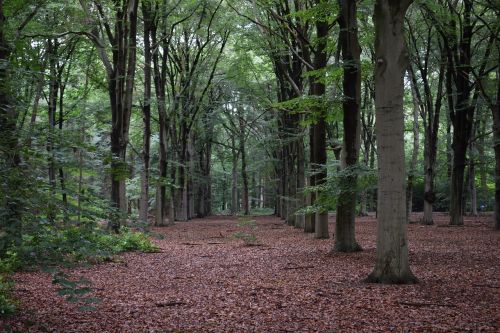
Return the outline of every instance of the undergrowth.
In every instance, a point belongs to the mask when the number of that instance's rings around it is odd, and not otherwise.
[[[108,232],[94,223],[89,222],[84,224],[63,226],[43,225],[22,235],[21,239],[17,244],[13,244],[0,259],[0,316],[15,313],[16,303],[11,294],[13,283],[10,278],[11,274],[18,270],[42,269],[51,273],[53,278],[53,283],[59,286],[58,292],[61,296],[65,296],[67,301],[81,303],[80,310],[94,310],[92,303],[98,303],[98,299],[86,296],[91,290],[90,282],[83,279],[74,279],[65,273],[62,269],[85,263],[94,263],[113,260],[115,255],[126,251],[156,252],[158,249],[144,233],[135,231],[127,227],[122,227],[117,234]]]

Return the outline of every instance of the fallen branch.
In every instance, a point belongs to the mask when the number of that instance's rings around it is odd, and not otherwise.
[[[453,304],[435,303],[416,302],[398,302],[398,304],[403,305],[417,307],[426,307],[430,306],[445,307],[455,307],[457,306]]]
[[[179,306],[186,305],[186,303],[181,301],[172,301],[168,302],[159,302],[154,304],[158,307],[162,307]]]
[[[314,266],[296,266],[294,267],[285,267],[282,269],[287,270],[305,269],[311,269],[316,267]]]
[[[484,284],[473,284],[474,287],[482,287],[491,288],[500,289],[500,285],[496,285]]]

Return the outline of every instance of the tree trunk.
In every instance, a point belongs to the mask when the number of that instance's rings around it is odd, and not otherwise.
[[[244,215],[250,215],[249,202],[249,192],[248,183],[247,166],[245,144],[245,138],[246,134],[245,125],[245,121],[243,117],[243,109],[240,107],[238,107],[237,112],[238,112],[239,130],[239,149],[241,156],[241,173],[243,185],[242,192],[242,206]]]
[[[55,149],[54,143],[55,139],[55,129],[57,105],[59,87],[59,83],[57,74],[58,48],[59,44],[57,39],[49,39],[47,45],[47,51],[49,59],[49,69],[50,73],[49,84],[48,113],[48,129],[47,146],[46,146],[48,154],[48,173],[50,189],[50,197],[47,209],[47,217],[50,222],[54,223],[56,216],[55,191],[56,193],[56,172]]]
[[[486,126],[486,122],[483,114],[480,120],[480,124],[478,129],[479,141],[477,146],[478,152],[479,167],[480,185],[480,194],[479,198],[480,210],[484,210],[484,208],[487,204],[488,199],[487,170],[485,150],[486,144],[485,140]]]
[[[454,77],[456,93],[456,103],[454,109],[450,112],[453,129],[453,141],[452,145],[453,153],[453,160],[451,180],[450,225],[463,225],[463,219],[464,209],[463,205],[464,191],[464,175],[467,149],[472,131],[472,126],[475,106],[470,104],[471,85],[469,78],[472,70],[471,63],[471,40],[473,29],[471,22],[471,15],[473,3],[471,0],[464,1],[463,30],[461,33],[461,39],[458,44],[459,58],[459,63],[455,64],[455,68],[451,68],[453,64],[452,59],[448,59],[448,71],[456,71]],[[449,49],[449,58],[453,57]],[[448,91],[451,95],[454,91]]]
[[[311,125],[309,129],[309,143],[310,155],[309,162],[312,174],[308,178],[306,181],[306,186],[311,187],[315,186],[315,176],[313,171],[312,173],[314,157],[313,155],[314,149],[314,141],[313,137],[314,127]],[[304,217],[304,233],[315,233],[315,219],[316,213],[307,213]],[[306,195],[305,201],[307,206],[312,206],[314,202],[317,194],[313,191],[309,191]]]
[[[64,96],[67,79],[63,80],[62,78],[64,67],[64,65],[58,68],[58,75],[57,79],[59,83],[59,113],[58,120],[59,138],[59,142],[63,142],[63,136],[64,112]],[[63,208],[63,219],[65,223],[68,222],[69,218],[68,213],[69,215],[68,199],[66,187],[66,179],[63,167],[60,164],[58,169],[62,200]]]
[[[318,120],[313,126],[311,153],[312,158],[311,162],[315,174],[311,183],[314,182],[313,186],[319,186],[325,183],[327,175],[326,170],[327,155],[326,154],[326,109],[322,105],[317,112],[319,112]],[[318,44],[315,52],[314,63],[314,69],[319,70],[323,69],[327,63],[326,39],[329,31],[328,22],[318,20],[316,23],[316,28],[318,40]],[[315,238],[329,238],[328,225],[328,211],[321,209],[315,214],[314,225]],[[325,84],[318,78],[313,78],[312,83],[312,95],[322,97],[324,97],[326,89]],[[315,205],[319,193],[316,193],[315,196],[311,196],[311,204]]]
[[[304,193],[305,181],[305,152],[303,139],[303,135],[301,133],[297,143],[297,189],[298,209],[303,208],[306,204],[306,197]],[[294,227],[303,229],[305,226],[305,214],[297,214],[295,220]]]
[[[410,163],[410,168],[408,173],[406,195],[406,219],[408,224],[410,221],[410,217],[412,210],[413,186],[416,170],[416,166],[418,158],[419,148],[419,107],[418,102],[416,96],[415,88],[412,84],[413,106],[413,146],[412,157]],[[430,112],[430,110],[427,111]]]
[[[3,0],[0,0],[0,63],[1,61],[0,71],[0,165],[5,168],[4,174],[6,179],[0,182],[0,196],[3,209],[5,209],[4,214],[0,220],[0,228],[5,231],[0,237],[0,253],[4,252],[9,242],[19,245],[21,241],[21,231],[22,211],[24,204],[22,198],[15,196],[11,196],[22,186],[23,176],[19,167],[21,160],[18,149],[18,138],[16,128],[18,113],[16,107],[16,101],[11,97],[15,95],[11,86],[12,83],[11,66],[10,62],[11,50],[5,35],[7,23],[3,10]],[[12,194],[9,196],[5,196],[6,193]]]
[[[379,166],[378,201],[377,246],[376,261],[374,270],[367,278],[367,282],[386,283],[413,283],[417,280],[412,273],[409,266],[406,230],[405,183],[404,128],[403,98],[404,94],[404,76],[407,66],[407,54],[405,46],[403,29],[405,13],[412,0],[397,1],[385,0],[376,0],[373,18],[375,29],[375,50],[376,58],[375,81],[376,129],[378,146]]]
[[[127,0],[121,5],[115,6],[115,35],[111,41],[113,58],[112,65],[103,50],[103,46],[97,39],[96,46],[100,50],[99,54],[108,72],[108,90],[110,99],[112,114],[111,145],[111,177],[111,201],[116,209],[116,216],[110,219],[109,226],[113,231],[118,232],[127,211],[127,206],[125,188],[125,179],[127,178],[126,155],[133,94],[136,62],[136,50],[137,16],[138,0]]]
[[[355,228],[357,175],[355,168],[358,162],[360,141],[360,113],[361,93],[360,48],[358,40],[356,0],[341,0],[340,37],[344,70],[343,83],[344,96],[343,101],[343,141],[342,162],[343,174],[340,181],[340,192],[337,210],[335,242],[332,252],[353,252],[362,250],[355,238]]]
[[[315,145],[314,143],[315,151],[315,160],[317,167],[315,181],[316,186],[323,185],[326,181],[327,174],[326,173],[326,164],[327,160],[326,151],[326,123],[324,119],[320,119],[315,125],[314,135]],[[315,238],[320,239],[324,239],[329,238],[328,225],[328,211],[322,208],[316,213],[315,222]]]
[[[151,103],[152,65],[151,42],[150,36],[151,32],[151,3],[144,1],[142,3],[142,9],[144,21],[144,33],[143,37],[144,41],[144,89],[143,104],[142,108],[144,128],[143,139],[143,148],[141,156],[142,160],[141,179],[141,190],[139,204],[139,221],[146,223],[148,222],[149,201],[149,179],[150,157],[151,116]]]
[[[470,214],[473,216],[478,216],[477,203],[477,191],[475,181],[475,164],[474,160],[471,155],[469,162],[469,176],[468,174],[469,182],[470,206]]]
[[[237,185],[238,178],[237,165],[238,160],[238,156],[235,145],[235,141],[234,137],[231,137],[231,141],[232,145],[231,144],[232,154],[232,171],[231,194],[231,215],[236,216],[238,212],[239,209],[238,204],[238,183]]]
[[[497,93],[496,104],[492,107],[493,123],[493,142],[495,158],[495,193],[494,216],[494,224],[496,230],[500,230],[500,65],[496,70]]]

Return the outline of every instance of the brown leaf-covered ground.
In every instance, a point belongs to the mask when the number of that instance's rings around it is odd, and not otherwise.
[[[21,312],[4,323],[21,332],[391,332],[499,332],[500,326],[499,233],[492,230],[491,217],[466,218],[465,227],[445,227],[447,217],[439,214],[436,226],[409,225],[409,241],[411,268],[420,281],[418,285],[385,285],[367,284],[362,281],[373,268],[375,253],[376,223],[373,217],[360,218],[357,222],[357,239],[365,251],[352,254],[329,254],[333,240],[316,240],[301,231],[285,225],[276,217],[257,217],[255,234],[260,246],[247,246],[233,235],[242,229],[232,217],[214,217],[177,224],[173,227],[155,230],[166,235],[163,240],[155,240],[162,252],[153,254],[128,253],[121,256],[121,261],[71,270],[74,277],[84,277],[92,281],[94,290],[91,294],[102,299],[95,312],[79,312],[76,305],[66,302],[62,296],[58,296],[48,273],[26,272],[16,274],[15,294],[21,301]],[[335,230],[332,216],[330,230]]]

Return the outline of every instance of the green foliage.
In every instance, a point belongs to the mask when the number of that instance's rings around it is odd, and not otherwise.
[[[86,279],[82,278],[77,279],[73,279],[68,275],[59,269],[54,273],[52,283],[60,286],[57,293],[61,296],[65,296],[66,301],[80,304],[79,309],[81,311],[93,311],[97,309],[91,304],[100,303],[100,299],[95,297],[91,297],[87,296],[92,290],[90,286],[91,282]]]
[[[11,246],[0,261],[0,315],[12,313],[15,309],[15,303],[10,297],[11,283],[6,276],[20,268],[31,268],[44,267],[53,274],[53,283],[59,285],[58,293],[63,296],[70,302],[75,302],[81,305],[79,309],[83,311],[95,310],[92,304],[99,303],[98,299],[86,295],[91,292],[90,282],[84,279],[72,279],[58,268],[53,269],[54,265],[70,266],[85,262],[98,262],[112,259],[113,255],[127,251],[156,252],[158,249],[144,233],[135,231],[123,226],[118,234],[110,233],[91,221],[80,225],[64,226],[56,226],[45,223],[38,228],[36,233],[24,234],[19,244]]]
[[[305,193],[317,192],[319,195],[314,206],[307,206],[297,211],[296,214],[307,214],[327,211],[336,210],[341,193],[360,193],[363,191],[376,189],[377,179],[376,171],[371,169],[366,166],[360,164],[340,170],[339,169],[339,164],[336,162],[328,166],[328,175],[324,184],[313,186],[309,186],[304,189]],[[350,183],[345,180],[352,179],[354,176],[356,179],[356,186],[352,187]]]
[[[9,275],[13,272],[19,267],[19,261],[16,253],[9,251],[6,254],[5,258],[0,258],[0,316],[8,315],[14,313],[16,309],[16,302],[11,296],[11,292],[13,284],[9,279]]]
[[[21,244],[11,249],[16,253],[23,265],[33,266],[40,265],[50,265],[56,262],[65,262],[70,263],[86,261],[100,261],[108,259],[115,254],[128,251],[155,252],[157,249],[143,233],[137,232],[123,226],[118,234],[110,233],[93,223],[86,223],[79,226],[76,225],[64,227],[54,227],[50,225],[45,225],[40,228],[36,234],[23,235]]]
[[[234,237],[243,241],[246,246],[252,246],[259,245],[260,243],[257,238],[255,234],[255,230],[257,229],[256,221],[254,220],[239,219],[239,221],[236,226],[242,230],[233,234]]]
[[[15,300],[13,300],[11,296],[12,282],[8,280],[8,278],[2,274],[0,274],[0,317],[14,313],[16,309],[16,304]]]
[[[336,100],[328,100],[322,97],[316,96],[303,96],[279,103],[275,103],[273,107],[293,113],[303,114],[305,115],[300,124],[305,127],[312,124],[316,123],[318,119],[323,118],[328,122],[332,122],[341,119],[341,106],[342,101]]]

